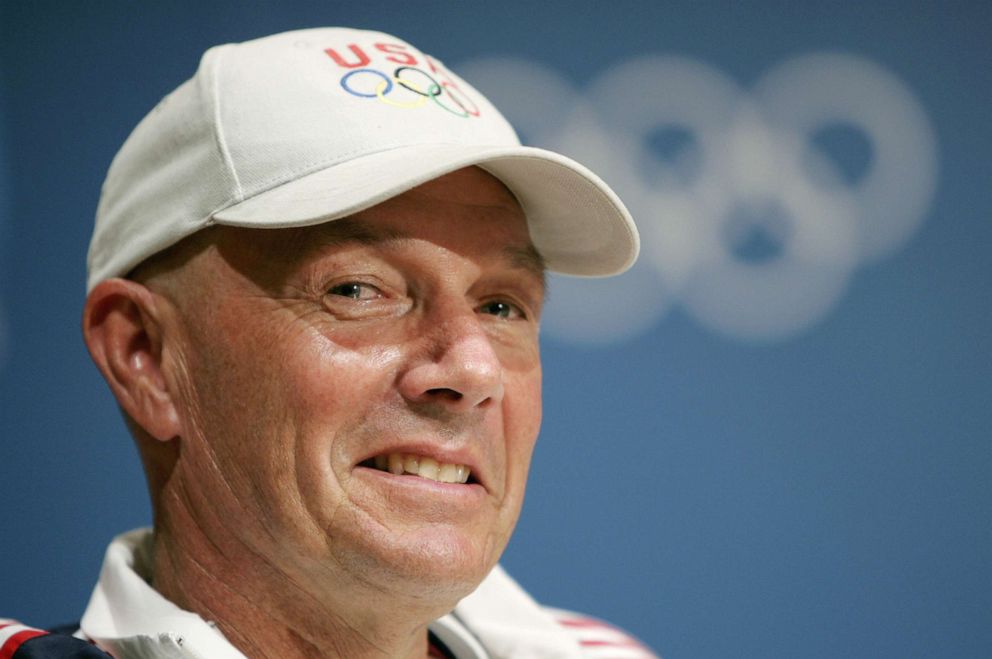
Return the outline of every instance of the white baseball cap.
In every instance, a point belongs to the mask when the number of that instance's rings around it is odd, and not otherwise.
[[[635,261],[639,246],[638,233],[624,204],[600,178],[573,160],[546,150],[522,146],[511,126],[484,96],[436,60],[396,37],[384,33],[343,28],[318,28],[283,33],[242,43],[218,46],[205,52],[196,74],[168,96],[140,122],[115,157],[103,187],[88,256],[88,291],[104,279],[125,275],[148,257],[213,224],[276,229],[313,225],[354,214],[437,177],[469,165],[476,165],[500,179],[515,195],[526,216],[533,243],[552,271],[583,276],[606,276],[624,271]]]

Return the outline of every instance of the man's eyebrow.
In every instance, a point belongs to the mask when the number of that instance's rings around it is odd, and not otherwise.
[[[543,290],[547,288],[546,277],[547,266],[543,257],[533,245],[529,243],[525,246],[508,246],[503,249],[504,256],[509,260],[513,267],[525,270],[529,272],[539,279]]]

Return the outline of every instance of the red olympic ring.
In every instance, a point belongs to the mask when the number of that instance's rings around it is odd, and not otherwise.
[[[473,102],[464,94],[452,83],[446,82],[442,82],[442,86],[447,92],[450,97],[466,114],[478,117],[481,113],[477,105]],[[469,109],[455,94],[455,90],[466,101],[470,102],[472,109]]]

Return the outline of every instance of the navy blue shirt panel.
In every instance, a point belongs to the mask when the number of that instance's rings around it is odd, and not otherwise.
[[[54,633],[36,637],[26,641],[14,652],[11,659],[112,659],[111,655],[107,654],[88,642],[67,635]]]

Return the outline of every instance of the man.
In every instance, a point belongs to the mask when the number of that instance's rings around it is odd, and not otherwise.
[[[390,35],[337,28],[298,31],[207,51],[196,75],[160,103],[137,127],[114,160],[103,189],[91,249],[83,328],[87,346],[119,403],[143,460],[153,507],[154,530],[128,533],[114,541],[75,640],[36,636],[15,625],[0,628],[0,646],[13,656],[226,657],[648,657],[650,652],[605,623],[539,607],[496,565],[518,517],[541,413],[538,335],[546,269],[595,277],[621,272],[637,257],[637,233],[620,200],[594,175],[561,155],[520,146],[511,128],[484,97],[429,56]],[[88,641],[71,651],[55,644]],[[22,639],[4,647],[3,634]]]

